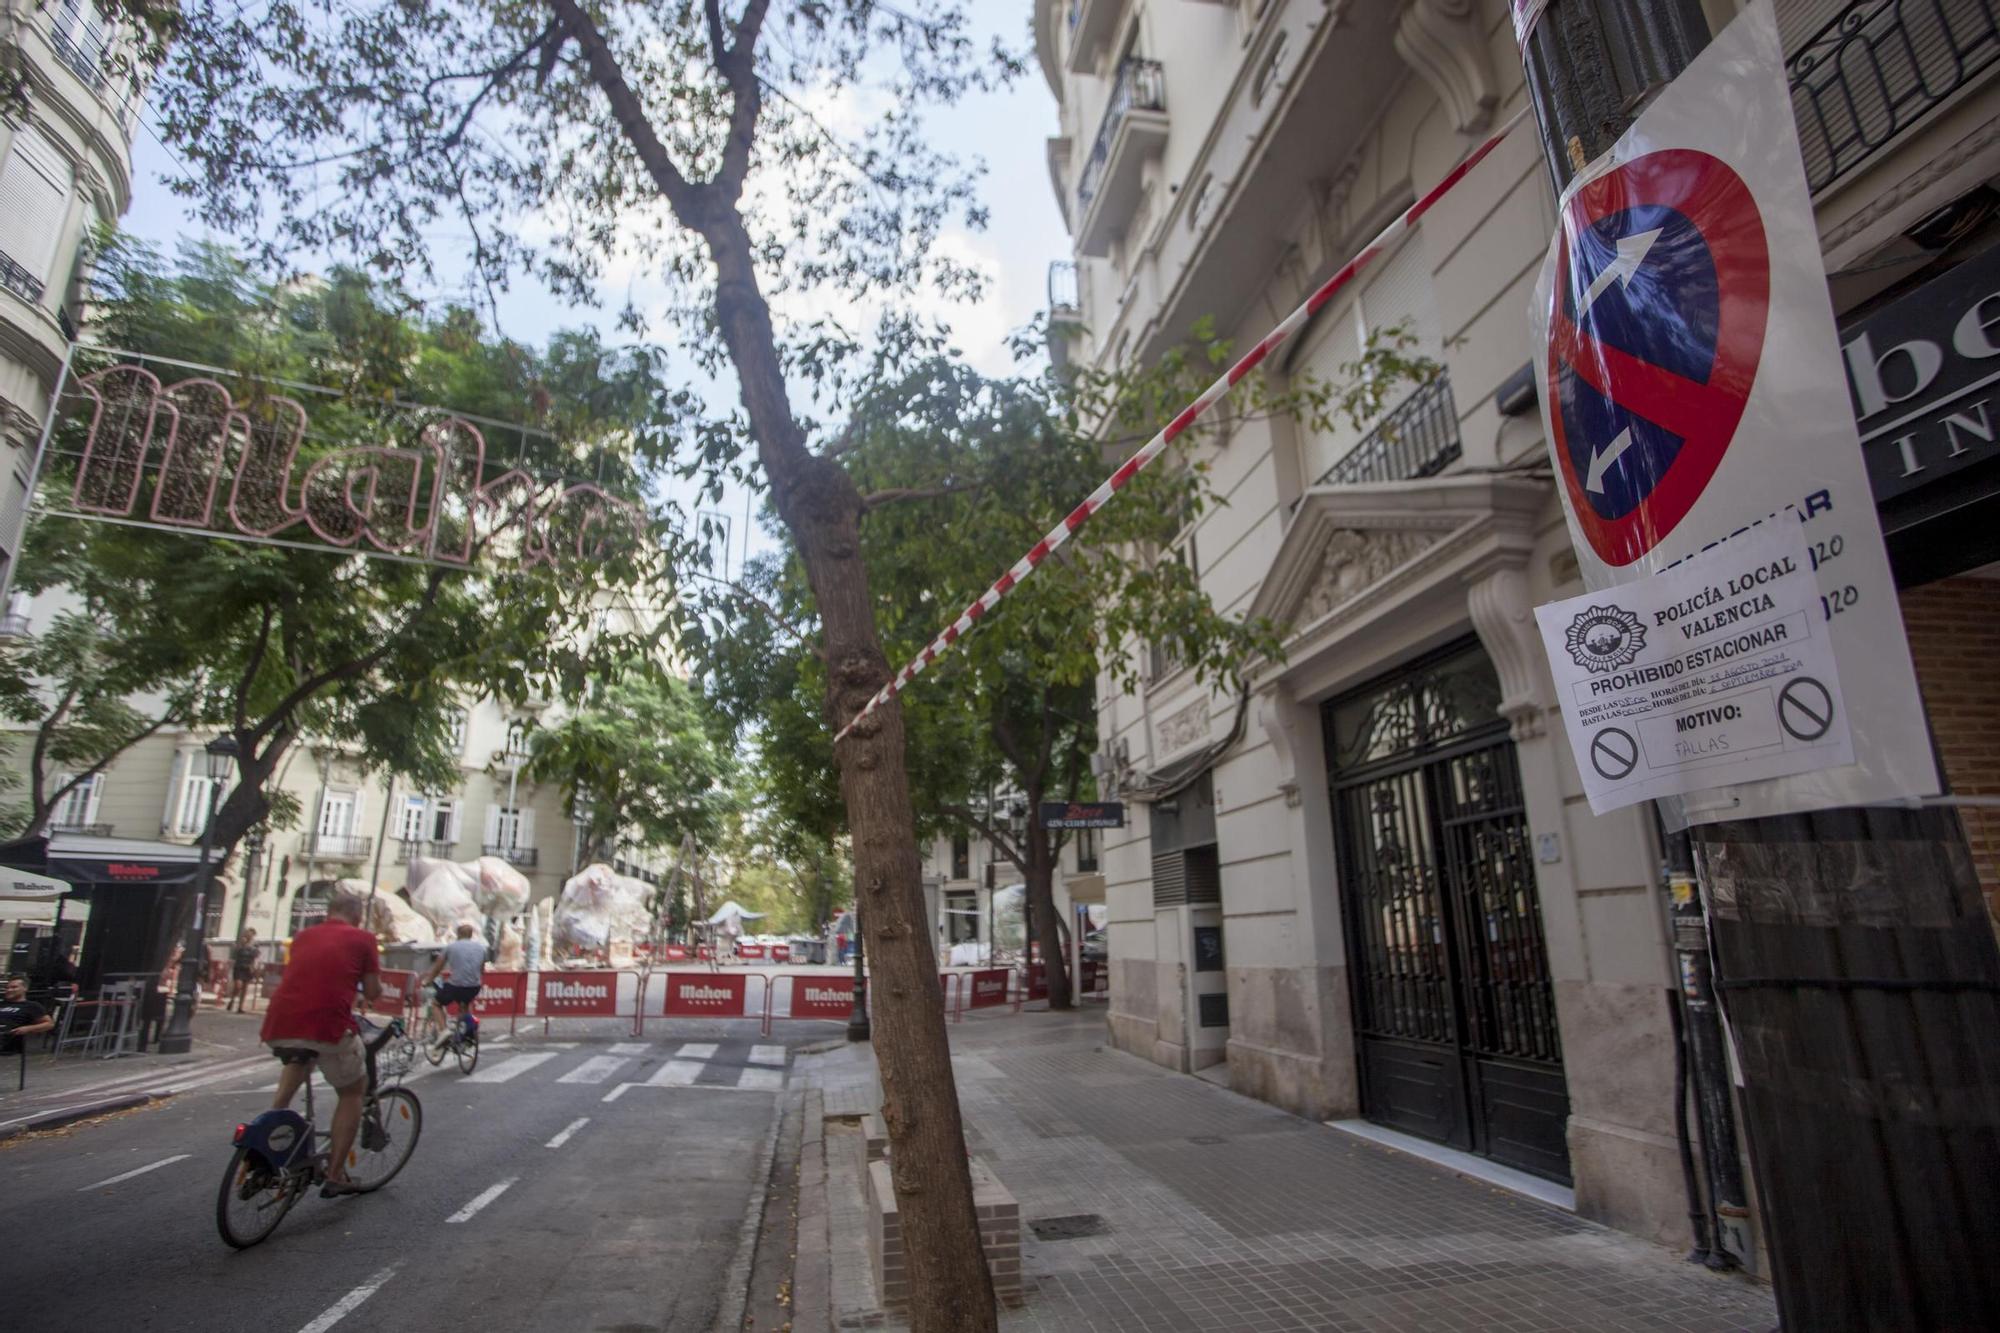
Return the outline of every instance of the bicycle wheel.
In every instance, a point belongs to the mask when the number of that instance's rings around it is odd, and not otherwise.
[[[477,1064],[479,1056],[479,1042],[477,1036],[461,1033],[455,1043],[457,1062],[461,1074],[468,1075],[472,1073]]]
[[[221,1238],[233,1248],[246,1249],[261,1242],[277,1228],[303,1191],[301,1185],[286,1173],[271,1171],[261,1158],[241,1147],[234,1150],[218,1194],[216,1219]]]
[[[440,1065],[446,1053],[443,1042],[446,1030],[446,1019],[435,1007],[427,1012],[423,1022],[420,1038],[420,1044],[429,1063],[434,1066]]]
[[[348,1155],[347,1174],[350,1181],[365,1193],[387,1184],[404,1167],[416,1145],[422,1129],[422,1107],[413,1092],[401,1087],[380,1091],[365,1109],[355,1142]]]

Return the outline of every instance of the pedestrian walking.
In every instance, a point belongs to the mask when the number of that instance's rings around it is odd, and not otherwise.
[[[250,985],[255,978],[259,952],[255,944],[256,932],[254,928],[245,928],[239,935],[231,951],[231,988],[227,1009],[244,1012]]]

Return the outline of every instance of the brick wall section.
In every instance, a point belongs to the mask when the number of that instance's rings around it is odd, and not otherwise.
[[[1914,664],[1952,794],[2000,797],[2000,579],[1956,577],[1904,591],[1900,598]],[[1961,814],[1978,876],[1992,912],[2000,916],[2000,809],[1961,808]]]
[[[981,1162],[970,1162],[982,1246],[997,1299],[1005,1307],[1019,1307],[1024,1299],[1020,1261],[1021,1222],[1018,1203]],[[869,1249],[878,1301],[885,1312],[900,1313],[908,1308],[909,1280],[904,1242],[889,1164],[885,1159],[869,1162],[867,1179],[870,1208]]]

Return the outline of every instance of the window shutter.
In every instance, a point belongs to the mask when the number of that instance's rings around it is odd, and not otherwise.
[[[531,806],[521,810],[518,816],[515,846],[525,849],[531,849],[537,846],[535,839],[535,809]]]
[[[448,812],[447,839],[455,845],[460,839],[462,835],[462,809],[460,803],[455,800],[449,803]]]
[[[186,763],[186,756],[177,750],[171,761],[169,781],[160,823],[162,833],[173,830],[175,813],[179,799]]]
[[[349,835],[357,835],[365,825],[363,817],[364,793],[357,789],[350,798],[348,826],[343,832]]]
[[[107,774],[100,772],[92,777],[87,785],[87,795],[81,822],[87,825],[97,823],[100,802]]]
[[[495,847],[500,846],[501,808],[496,804],[489,804],[485,812],[485,821],[483,843],[483,847]]]
[[[31,124],[16,129],[4,167],[0,167],[0,251],[44,285],[50,280],[69,207],[73,176],[71,165],[40,130]]]

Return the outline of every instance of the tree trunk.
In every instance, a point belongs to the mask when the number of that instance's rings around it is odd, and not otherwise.
[[[892,1170],[910,1262],[910,1322],[915,1333],[980,1333],[997,1328],[993,1289],[982,1251],[922,885],[920,863],[904,761],[904,732],[899,703],[891,702],[858,726],[836,752],[853,849],[857,904],[865,905],[865,947],[871,965],[872,1027],[883,1092]],[[828,725],[838,729],[891,677],[880,645],[859,538],[860,495],[838,464],[810,452],[790,407],[767,304],[758,289],[750,239],[739,217],[729,211],[703,228],[717,270],[716,310],[775,505],[803,559],[821,621],[828,672]]]
[[[1041,826],[1039,791],[1030,798],[1029,865],[1026,876],[1028,897],[1035,926],[1035,936],[1045,970],[1050,1011],[1068,1010],[1074,1007],[1070,977],[1053,892],[1053,880],[1056,858],[1048,833]]]

